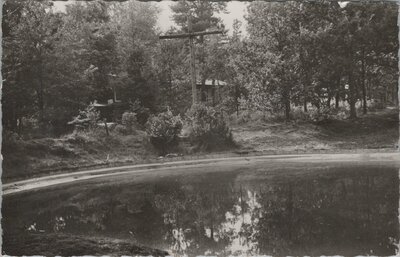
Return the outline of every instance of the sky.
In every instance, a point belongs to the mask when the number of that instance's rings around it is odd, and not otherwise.
[[[235,1],[231,1],[227,3],[227,13],[221,14],[216,15],[220,17],[225,25],[224,27],[230,31],[227,33],[231,33],[234,19],[237,19],[242,22],[242,30],[245,31],[246,23],[244,17],[248,3],[246,2]],[[158,26],[162,32],[166,31],[171,27],[175,25],[172,19],[172,12],[169,6],[174,3],[171,1],[166,1],[164,0],[160,2],[151,2],[159,7],[161,11],[159,15],[158,22]],[[64,1],[55,1],[54,4],[55,10],[60,11],[65,11],[65,6],[73,1],[66,2]]]

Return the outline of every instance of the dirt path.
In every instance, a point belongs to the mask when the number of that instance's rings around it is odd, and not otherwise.
[[[64,174],[53,175],[3,184],[3,195],[7,195],[32,190],[44,188],[56,185],[109,176],[116,176],[124,174],[134,174],[138,173],[173,169],[175,170],[179,169],[182,173],[188,168],[211,167],[215,165],[224,166],[235,164],[239,165],[254,160],[263,161],[286,162],[389,162],[394,162],[400,164],[400,152],[393,152],[391,153],[367,153],[325,154],[311,154],[289,155],[273,155],[223,158],[207,159],[191,161],[181,161],[152,164],[135,165],[91,170],[85,171],[68,173]]]

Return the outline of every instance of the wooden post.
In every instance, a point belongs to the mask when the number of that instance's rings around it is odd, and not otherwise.
[[[106,119],[103,120],[104,122],[106,134],[108,136],[109,136],[109,132]]]
[[[190,54],[190,67],[191,77],[192,99],[192,105],[196,104],[197,102],[196,78],[195,62],[195,58],[194,39],[197,36],[201,36],[213,34],[221,34],[224,32],[221,30],[206,31],[196,32],[192,32],[192,25],[190,15],[188,15],[188,25],[189,33],[184,33],[180,34],[170,35],[159,36],[159,39],[167,39],[184,38],[188,38],[189,40]]]
[[[194,41],[194,37],[189,35],[190,58],[190,64],[191,78],[192,98],[192,106],[196,104],[197,103],[197,99],[196,80],[195,59],[194,44],[193,39]],[[192,33],[192,25],[190,16],[188,16],[188,23],[189,33]]]

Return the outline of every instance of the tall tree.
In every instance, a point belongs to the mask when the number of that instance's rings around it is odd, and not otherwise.
[[[180,28],[181,32],[195,32],[218,28],[223,30],[224,26],[221,19],[216,14],[226,11],[226,3],[222,2],[214,2],[202,0],[197,0],[195,1],[179,1],[175,4],[171,6],[173,13],[173,20]],[[198,45],[196,48],[196,61],[198,62],[197,67],[197,76],[196,76],[203,86],[204,87],[206,79],[211,79],[212,75],[209,68],[210,60],[209,50],[214,47],[215,51],[216,41],[207,39],[201,35],[197,40]],[[214,35],[209,37],[219,37]]]
[[[266,88],[270,93],[277,95],[278,104],[284,111],[286,119],[290,119],[291,104],[293,92],[293,88],[298,84],[299,54],[295,46],[295,42],[298,37],[298,24],[294,15],[299,8],[297,3],[292,2],[282,3],[252,2],[248,8],[248,15],[247,19],[248,23],[249,40],[259,52],[265,52],[275,57],[275,59],[270,67],[271,71],[269,77],[264,80],[259,81],[262,87]],[[265,66],[266,60],[262,60],[260,65]],[[255,65],[255,69],[260,68]]]
[[[5,107],[13,110],[13,115],[5,119],[10,118],[9,123],[14,128],[17,122],[26,111],[31,112],[36,109],[38,111],[38,119],[42,125],[45,120],[46,101],[49,84],[48,69],[50,69],[54,42],[56,39],[55,35],[57,30],[57,16],[50,11],[51,3],[47,1],[40,2],[34,1],[25,1],[15,5],[6,15],[7,21],[3,27],[14,28],[10,31],[8,31],[4,38],[3,45],[6,48],[4,52],[4,63],[3,72],[5,79],[4,91]],[[26,109],[24,105],[29,104],[28,98],[35,103]],[[14,14],[19,12],[19,16]],[[18,96],[19,92],[23,95]],[[35,109],[27,110],[34,107]],[[19,102],[21,99],[23,103]]]

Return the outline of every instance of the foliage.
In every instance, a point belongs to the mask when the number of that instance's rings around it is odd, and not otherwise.
[[[136,128],[137,130],[138,124],[136,116],[136,113],[130,112],[124,112],[122,116],[122,125],[126,128],[127,132],[128,133],[132,133]]]
[[[141,125],[145,125],[150,115],[150,109],[146,107],[143,106],[139,100],[133,101],[135,102],[130,101],[129,106],[129,112],[137,114],[136,115],[137,123]]]
[[[337,3],[321,1],[304,3],[296,2],[276,3],[254,2],[249,5],[247,18],[249,37],[243,41],[243,52],[234,65],[242,78],[241,80],[248,89],[249,95],[253,109],[268,109],[275,112],[284,108],[286,119],[291,118],[290,112],[293,105],[303,105],[305,113],[309,103],[320,109],[325,103],[329,109],[331,99],[336,98],[336,103],[345,99],[349,102],[351,118],[356,116],[356,102],[362,100],[365,114],[367,102],[367,83],[371,86],[372,78],[378,78],[372,73],[384,69],[387,75],[395,71],[390,69],[395,62],[397,41],[394,37],[397,33],[392,4],[373,4],[351,3],[342,8]],[[390,81],[390,89],[383,90],[394,97],[395,81]],[[389,65],[381,65],[380,58],[387,58]],[[370,88],[374,93],[370,94],[370,98],[380,90]],[[379,40],[380,35],[388,40]],[[376,82],[375,87],[380,84]]]
[[[191,104],[189,60],[189,46],[186,40],[159,40],[157,25],[159,10],[155,4],[135,1],[119,2],[104,2],[100,1],[78,2],[67,5],[65,12],[55,12],[51,1],[6,1],[3,10],[3,85],[2,97],[3,123],[5,130],[33,136],[42,130],[42,136],[57,136],[68,132],[68,121],[91,102],[105,103],[112,98],[115,90],[117,99],[130,106],[127,111],[135,113],[138,124],[145,125],[150,115],[169,108],[177,113],[184,114]],[[339,115],[357,116],[357,108],[362,108],[364,112],[397,103],[398,44],[397,9],[395,3],[384,2],[368,3],[349,2],[345,7],[330,1],[304,2],[254,2],[248,4],[246,34],[242,32],[241,24],[236,19],[231,35],[210,35],[194,39],[197,72],[196,77],[203,82],[208,78],[228,82],[223,91],[223,98],[218,107],[230,115],[234,112],[241,123],[248,119],[249,113],[257,113],[259,117],[251,118],[266,121],[268,117],[283,115],[288,119],[299,117],[306,120],[319,120]],[[171,28],[167,33],[183,33],[188,31],[188,16],[191,20],[193,31],[224,29],[219,14],[226,12],[226,3],[202,1],[178,1],[171,6],[176,27]],[[336,110],[331,110],[333,100]],[[215,116],[207,111],[206,116]]]
[[[299,108],[294,108],[291,116],[294,120],[299,121],[310,121],[316,123],[322,123],[331,120],[343,120],[348,118],[349,116],[349,110],[346,110],[348,109],[344,107],[336,108],[329,108],[325,106],[319,109],[314,107],[315,108],[309,108],[308,112],[304,112]]]
[[[68,132],[67,123],[78,111],[86,107],[88,103],[96,100],[102,104],[113,97],[112,87],[116,89],[117,98],[125,102],[139,100],[144,111],[137,114],[139,122],[145,123],[149,113],[148,109],[154,111],[157,99],[156,95],[157,81],[153,80],[154,74],[152,64],[154,46],[148,49],[147,45],[156,39],[155,27],[157,11],[153,5],[136,2],[123,3],[87,2],[77,2],[66,6],[65,12],[54,12],[51,1],[8,1],[3,10],[5,34],[3,44],[3,70],[4,78],[3,97],[4,124],[6,129],[18,131],[22,119],[36,116],[42,131],[55,131],[58,135]]]
[[[96,128],[98,122],[100,118],[100,114],[99,113],[92,104],[89,104],[84,110],[80,111],[78,115],[71,121],[67,124],[73,125],[78,128],[82,128],[91,130]]]
[[[161,154],[165,155],[169,149],[177,145],[178,141],[178,135],[180,134],[182,127],[182,121],[180,115],[174,116],[170,110],[157,114],[159,115],[154,115],[150,117],[146,124],[146,131],[150,138],[152,144],[159,150]]]
[[[231,131],[227,125],[221,112],[212,107],[207,106],[202,104],[196,104],[187,112],[186,117],[188,129],[188,135],[190,139],[199,149],[208,150],[214,150],[218,148],[232,147],[234,144]]]
[[[171,8],[174,13],[173,18],[177,25],[181,27],[183,31],[187,32],[189,28],[188,27],[188,14],[191,20],[192,26],[192,31],[202,31],[214,27],[223,26],[220,18],[215,15],[222,12],[226,9],[226,3],[222,2],[215,2],[209,1],[197,0],[195,1],[179,1],[171,7]]]

